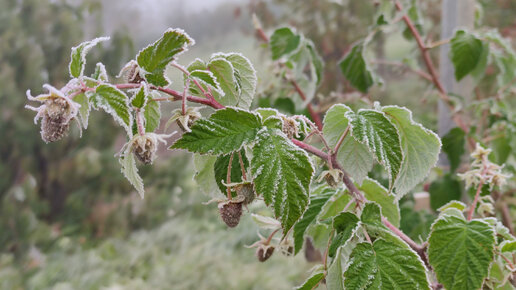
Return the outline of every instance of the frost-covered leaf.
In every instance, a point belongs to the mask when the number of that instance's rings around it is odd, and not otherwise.
[[[507,252],[515,252],[516,250],[516,240],[505,240],[507,241],[503,241],[500,245],[500,249],[502,253]]]
[[[222,182],[227,183],[227,173],[231,154],[218,156],[216,161],[214,165],[214,169],[215,179],[220,190],[224,193],[226,192],[226,186]],[[238,154],[235,152],[233,157],[231,171],[231,183],[235,183],[242,182],[243,180],[242,172]],[[244,164],[244,168],[248,168],[249,162],[243,149],[241,152],[242,160]]]
[[[412,112],[405,108],[394,106],[386,106],[381,109],[397,128],[401,139],[401,145],[403,152],[403,162],[398,176],[394,182],[394,187],[396,194],[398,200],[427,176],[431,168],[435,166],[440,152],[441,144],[439,137],[432,131],[423,127],[421,124],[415,122],[412,118]]]
[[[125,154],[120,157],[119,161],[122,167],[121,170],[124,175],[129,182],[133,185],[142,199],[144,198],[144,187],[142,178],[139,175],[134,156],[130,151],[131,150],[126,150]]]
[[[87,129],[90,110],[91,108],[89,101],[88,95],[85,93],[80,93],[74,97],[72,100],[80,105],[79,112],[81,123],[84,129]]]
[[[195,80],[202,86],[205,91],[208,86],[211,90],[216,92],[221,95],[225,95],[221,88],[216,78],[212,72],[207,70],[198,70],[200,69],[190,72],[189,78]],[[190,91],[199,96],[205,96],[200,92],[198,91],[198,87],[193,84],[190,84]]]
[[[218,195],[220,191],[216,182],[214,171],[214,165],[217,159],[217,156],[206,155],[194,154],[193,160],[195,172],[194,179],[200,188],[202,192],[211,197],[219,197]]]
[[[302,218],[294,225],[294,230],[293,234],[294,240],[294,253],[297,254],[301,249],[303,245],[304,237],[305,232],[309,225],[315,221],[317,217],[320,213],[324,205],[335,194],[335,190],[325,186],[321,187],[323,188],[317,190],[321,192],[318,194],[311,194],[310,203]]]
[[[177,56],[186,50],[188,46],[194,44],[194,40],[187,35],[182,29],[168,29],[159,40],[141,50],[137,56],[137,62],[142,70],[143,68],[144,76],[148,82],[157,86],[166,86],[169,84],[169,80],[165,78],[164,73],[167,65],[171,62],[176,59]]]
[[[352,177],[355,182],[361,184],[364,179],[373,166],[374,158],[367,146],[356,141],[349,133],[344,140],[337,153],[337,160],[347,174]],[[329,145],[329,146],[334,147],[337,143],[340,137],[344,132],[348,126],[348,118],[344,115],[352,109],[342,104],[336,104],[329,109],[326,114],[324,120],[323,134]]]
[[[495,237],[493,228],[487,223],[481,220],[477,220],[467,221],[461,218],[449,215],[444,215],[435,222],[432,227],[432,231],[429,238],[429,244],[428,253],[429,261],[436,273],[438,281],[448,290],[461,289],[480,289],[482,285],[483,280],[487,277],[490,264],[493,261]]]
[[[360,43],[355,45],[339,64],[341,71],[343,74],[353,87],[362,92],[366,94],[368,90],[374,83],[374,79],[372,70],[368,66],[365,59],[363,51],[364,51],[364,43]]]
[[[371,202],[367,202],[363,209],[360,217],[361,221],[366,227],[370,235],[371,234],[377,235],[386,232],[387,228],[383,225],[382,220],[382,214],[381,207],[377,203]]]
[[[122,91],[111,85],[105,84],[101,84],[96,88],[95,92],[90,99],[95,109],[101,108],[114,117],[115,121],[121,125],[127,132],[128,136],[132,136],[132,131],[131,129],[133,120],[129,104],[129,98]]]
[[[328,273],[326,279],[327,289],[330,290],[340,290],[345,289],[344,284],[343,270],[342,261],[342,247],[338,249],[334,259],[328,269]]]
[[[272,59],[275,60],[279,59],[280,57],[288,55],[298,49],[301,42],[301,36],[293,31],[290,27],[284,27],[283,28],[279,28],[275,30],[270,38],[270,43],[269,41],[270,48],[272,55]]]
[[[345,289],[430,289],[423,262],[419,258],[416,253],[409,248],[406,244],[396,239],[376,239],[373,244],[367,243],[359,243],[353,250],[350,257],[350,263],[344,274],[344,283]]]
[[[462,202],[455,200],[453,200],[449,202],[442,206],[437,209],[438,212],[442,212],[450,208],[454,208],[457,209],[462,212],[463,211],[465,210],[467,206]]]
[[[161,117],[160,102],[149,100],[151,99],[153,94],[151,93],[148,97],[149,99],[146,104],[144,108],[143,114],[145,121],[145,131],[148,132],[152,132],[158,128],[159,126]]]
[[[330,257],[334,257],[339,247],[343,245],[351,238],[359,223],[359,220],[357,216],[350,212],[342,212],[333,219],[333,228],[335,231],[334,237],[332,241],[328,250],[328,254]]]
[[[133,107],[140,108],[140,109],[144,107],[148,100],[147,101],[148,90],[146,86],[144,85],[143,84],[136,92],[133,98],[131,103]]]
[[[399,134],[396,128],[387,118],[383,113],[372,110],[361,110],[357,113],[347,112],[346,115],[350,121],[351,133],[355,140],[368,146],[369,150],[375,155],[377,161],[384,166],[389,175],[390,184],[390,188],[392,188],[396,179],[399,175],[402,163],[403,157]]]
[[[461,128],[455,127],[450,130],[446,135],[442,137],[442,149],[446,154],[450,163],[450,171],[453,172],[457,169],[460,164],[462,155],[465,153],[465,133]]]
[[[186,149],[192,152],[204,154],[212,154],[216,155],[223,154],[227,154],[239,150],[242,146],[254,141],[259,131],[262,127],[260,116],[256,114],[236,108],[227,108],[216,111],[208,119],[200,119],[191,127],[191,131],[183,134],[182,138],[170,147],[172,149]]]
[[[297,290],[310,290],[314,289],[314,287],[320,284],[324,277],[324,272],[320,271],[317,271],[317,272],[313,274],[300,286],[295,288]]]
[[[400,223],[400,212],[398,203],[393,195],[389,195],[389,191],[376,181],[367,177],[363,182],[361,186],[358,186],[358,189],[363,192],[367,200],[372,201],[377,203],[381,208],[382,215],[388,219],[391,223],[397,227],[399,227]]]
[[[464,30],[457,30],[454,36],[451,40],[451,48],[450,53],[452,62],[455,68],[455,76],[457,80],[460,80],[473,71],[481,61],[484,47],[482,41],[475,35]]]
[[[69,72],[71,77],[75,78],[79,77],[83,75],[86,62],[86,56],[89,50],[100,42],[109,40],[109,37],[100,37],[92,40],[84,42],[76,46],[71,49],[71,60],[69,66]]]
[[[280,229],[281,227],[281,223],[275,219],[269,217],[256,214],[251,214],[251,217],[253,220],[260,228],[273,230]]]
[[[314,170],[306,152],[293,144],[280,130],[273,129],[262,132],[259,136],[258,140],[253,149],[253,155],[251,166],[255,184],[255,188],[258,195],[262,195],[266,204],[273,207],[275,216],[281,220],[284,232],[285,234],[289,230],[302,215],[307,207],[309,199],[309,187]]]
[[[235,106],[246,109],[250,107],[256,91],[257,79],[256,72],[250,61],[245,57],[238,53],[220,53],[212,55],[210,62],[208,64],[208,68],[214,75],[219,83],[224,95],[214,93],[215,99],[225,106]]]
[[[107,72],[105,67],[103,63],[98,62],[96,65],[95,70],[91,77],[96,80],[104,82],[108,82],[109,81]]]

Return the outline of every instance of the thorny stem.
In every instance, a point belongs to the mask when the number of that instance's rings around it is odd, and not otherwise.
[[[139,108],[135,108],[136,114],[136,118],[138,133],[141,137],[142,136],[145,134],[145,130],[143,124],[141,116],[141,110],[140,112]]]
[[[246,181],[247,179],[246,175],[245,168],[243,161],[243,160],[240,150],[238,153],[239,161],[241,169],[243,180]]]
[[[422,38],[412,21],[407,14],[402,15],[402,19],[405,23],[413,36],[421,52],[423,59],[431,77],[434,84],[438,90],[441,98],[448,106],[452,112],[455,110],[455,105],[449,97],[443,85],[439,79],[438,74],[432,61],[429,51]],[[454,121],[463,131],[467,133],[469,132],[469,128],[458,114],[453,114],[452,117]],[[398,11],[403,12],[403,7],[399,0],[394,0],[394,3]],[[474,138],[468,137],[468,143],[471,148],[474,148],[475,144]]]
[[[331,233],[330,233],[326,249],[324,255],[324,262],[323,260],[324,267],[325,272],[327,269],[327,263],[329,251],[329,248],[335,232],[335,229],[332,229]]]
[[[188,79],[186,82],[186,84],[183,91],[182,104],[182,112],[183,116],[186,115],[186,111],[187,91],[189,87],[190,80]]]
[[[484,184],[484,180],[481,180],[477,188],[477,189],[473,202],[470,207],[468,214],[467,220],[470,221],[472,218],[481,192],[482,188]]]
[[[322,131],[323,125],[322,121],[319,115],[313,108],[312,103],[307,103],[306,107],[310,114],[318,129]],[[295,90],[299,95],[303,101],[306,101],[306,96],[302,90],[294,79],[289,80],[293,86]]]
[[[231,182],[231,171],[234,154],[231,154],[229,161],[229,163],[227,171],[227,176],[226,183],[229,185]],[[227,197],[230,201],[232,198],[231,189],[228,185],[227,187]]]
[[[428,81],[433,82],[432,76],[425,72],[420,70],[414,69],[400,62],[391,61],[383,60],[378,59],[371,62],[374,63],[384,65],[389,65],[398,67],[402,68],[406,70],[410,70],[410,71],[415,73],[419,76],[423,78]]]

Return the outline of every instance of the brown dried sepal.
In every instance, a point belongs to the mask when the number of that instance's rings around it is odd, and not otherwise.
[[[67,101],[62,98],[51,98],[45,101],[45,110],[42,118],[41,127],[41,134],[42,140],[46,142],[46,143],[58,141],[66,135],[68,131],[70,119],[70,106]]]
[[[132,150],[133,150],[134,155],[136,156],[138,160],[147,165],[152,163],[155,157],[156,147],[156,145],[151,138],[146,138],[143,145],[139,142],[135,142],[135,143]]]
[[[298,136],[299,131],[298,130],[298,126],[297,122],[293,119],[288,117],[283,117],[283,124],[282,131],[287,135],[288,139],[292,139],[293,137]]]
[[[258,247],[256,251],[256,255],[257,257],[260,262],[264,262],[266,261],[273,255],[275,248],[273,245],[264,245],[259,247]]]
[[[236,190],[237,196],[241,196],[243,199],[243,205],[247,205],[254,201],[256,194],[254,187],[254,184],[250,182],[245,182],[234,187],[235,192]]]

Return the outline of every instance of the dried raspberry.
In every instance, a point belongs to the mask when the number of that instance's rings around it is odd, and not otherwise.
[[[253,183],[248,182],[246,183],[240,184],[235,187],[235,190],[237,194],[237,196],[242,196],[243,198],[243,204],[246,205],[254,201],[256,195]]]
[[[275,248],[274,246],[270,245],[268,246],[266,246],[258,247],[256,251],[256,255],[258,259],[260,262],[264,262],[270,258],[274,252]]]
[[[151,164],[155,158],[155,154],[157,150],[156,144],[152,138],[145,138],[146,136],[141,137],[146,139],[139,142],[135,142],[133,148],[133,152],[137,159],[141,161],[142,163],[147,164]]]
[[[283,118],[283,126],[282,130],[284,134],[285,133],[289,139],[292,139],[293,137],[298,136],[298,125],[296,121],[294,119],[290,118]]]
[[[58,141],[67,134],[69,126],[70,118],[70,106],[67,101],[62,98],[52,98],[45,101],[45,107],[41,125],[41,134],[42,138],[46,143]]]
[[[235,227],[239,224],[240,218],[242,214],[242,202],[235,202],[229,201],[227,202],[219,203],[219,212],[222,219],[226,224],[227,226],[231,228]]]

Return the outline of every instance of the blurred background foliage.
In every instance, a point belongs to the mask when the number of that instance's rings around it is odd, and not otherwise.
[[[153,166],[140,168],[148,191],[142,201],[123,177],[114,155],[125,141],[122,133],[107,114],[92,113],[88,130],[79,138],[77,128],[72,128],[69,138],[48,145],[41,141],[38,127],[33,124],[34,113],[24,109],[26,88],[41,94],[41,84],[48,83],[61,88],[67,80],[70,48],[84,40],[103,35],[111,35],[111,42],[93,51],[87,62],[92,66],[101,59],[112,76],[145,45],[155,39],[168,27],[180,27],[189,33],[198,43],[179,60],[183,65],[198,57],[206,59],[214,52],[238,51],[250,58],[258,72],[260,82],[256,105],[273,106],[289,113],[298,113],[291,98],[295,93],[276,74],[272,74],[267,50],[260,47],[261,43],[255,36],[251,15],[256,14],[268,33],[278,26],[291,25],[311,39],[326,63],[325,75],[315,100],[323,111],[335,102],[347,102],[361,98],[367,101],[381,100],[383,105],[396,104],[408,106],[426,127],[435,127],[436,113],[424,106],[435,108],[435,96],[420,94],[430,86],[409,71],[379,64],[376,69],[388,85],[375,89],[365,97],[352,90],[337,69],[337,63],[355,42],[367,34],[375,12],[374,1],[285,0],[205,1],[157,0],[153,1],[39,0],[1,0],[0,5],[0,174],[0,289],[231,289],[288,289],[302,282],[312,264],[301,255],[292,258],[276,255],[266,264],[256,262],[253,250],[244,248],[257,240],[256,229],[248,214],[238,228],[229,231],[219,220],[215,204],[203,205],[209,198],[202,195],[193,180],[191,156],[178,152],[160,151],[161,156]],[[516,39],[516,4],[511,0],[486,1],[482,1],[485,24],[500,29],[502,35]],[[432,208],[414,212],[415,201],[409,195],[401,205],[401,228],[413,238],[425,237],[435,216]],[[379,34],[370,53],[377,59],[408,58],[415,53],[415,45],[401,35],[387,38]],[[421,1],[426,32],[435,40],[439,38],[440,0]],[[166,105],[161,108],[165,116],[175,105]],[[178,80],[180,73],[170,72],[171,78]],[[440,192],[438,183],[434,188],[437,198]]]

